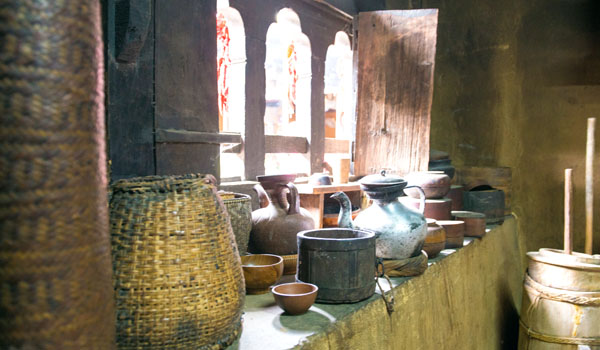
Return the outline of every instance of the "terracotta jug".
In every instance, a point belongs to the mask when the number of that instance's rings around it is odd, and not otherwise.
[[[296,175],[274,175],[270,176],[258,176],[257,180],[261,183],[253,187],[259,197],[261,208],[252,212],[252,231],[250,237],[250,248],[252,253],[267,253],[281,255],[297,254],[297,233],[304,230],[315,229],[315,223],[310,213],[305,209],[300,207],[300,201],[297,189],[292,182]]]

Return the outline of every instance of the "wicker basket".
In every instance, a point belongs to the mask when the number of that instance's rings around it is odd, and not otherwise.
[[[244,298],[244,284],[240,259],[235,248],[235,241],[224,205],[217,195],[213,176],[193,175],[172,177],[151,176],[118,181],[114,184],[110,210],[113,261],[117,315],[117,346],[121,349],[218,349],[226,347],[237,338],[241,329],[241,314]]]
[[[113,349],[115,345],[115,326],[106,199],[106,186],[102,40],[99,1],[77,2],[64,1],[36,2],[17,0],[5,0],[0,5],[0,148],[0,349]]]
[[[252,226],[252,210],[251,197],[248,195],[237,193],[233,193],[233,198],[227,199],[223,199],[223,201],[230,217],[231,224],[235,237],[238,249],[240,255],[245,255],[247,252],[249,237]]]

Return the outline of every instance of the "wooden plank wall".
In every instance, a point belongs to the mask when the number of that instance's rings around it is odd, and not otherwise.
[[[155,95],[156,107],[155,128],[211,132],[215,133],[219,132],[218,119],[216,57],[216,1],[180,0],[156,0],[156,6]],[[209,173],[219,176],[219,145],[199,143],[156,143],[156,174],[180,174],[198,172]]]
[[[357,117],[355,157],[355,174],[362,175],[377,172],[383,168],[402,175],[409,172],[427,170],[429,157],[430,116],[433,91],[433,78],[436,42],[437,10],[381,11],[360,13],[358,19],[358,72]]]

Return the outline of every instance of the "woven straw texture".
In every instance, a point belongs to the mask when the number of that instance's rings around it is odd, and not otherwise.
[[[217,195],[213,176],[186,175],[174,177],[151,176],[118,181],[112,187],[113,192],[110,204],[110,218],[117,315],[117,347],[122,349],[223,349],[237,338],[241,329],[241,314],[244,298],[244,284],[240,258],[237,253],[233,234],[224,205]]]
[[[223,201],[230,217],[231,224],[235,237],[238,249],[239,255],[245,255],[247,252],[249,237],[252,226],[252,208],[251,197],[245,194],[235,193],[235,198],[229,199],[224,199]]]
[[[115,347],[115,327],[106,195],[106,179],[104,133],[102,43],[100,25],[100,7],[98,1],[59,1],[1,0],[0,5],[0,349],[111,349]]]

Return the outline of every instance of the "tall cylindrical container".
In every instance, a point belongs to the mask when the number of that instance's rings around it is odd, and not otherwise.
[[[315,284],[319,287],[317,301],[327,303],[348,303],[360,301],[373,295],[375,290],[375,237],[373,232],[350,229],[330,228],[303,231],[297,234],[298,244],[298,265],[296,278],[298,281]]]
[[[540,252],[528,252],[529,268],[525,280],[520,322],[519,345],[519,350],[560,350],[595,349],[600,348],[600,257],[576,253],[570,255],[554,249],[540,249]]]
[[[0,4],[0,143],[0,349],[114,349],[115,320],[111,273],[107,210],[103,78],[103,56],[99,1],[38,1],[4,0]]]
[[[232,343],[239,335],[241,328],[241,315],[244,298],[244,280],[234,236],[225,206],[217,195],[214,176],[190,174],[179,176],[152,176],[121,180],[113,185],[110,206],[110,217],[117,317],[117,345],[119,349],[221,349]]]

